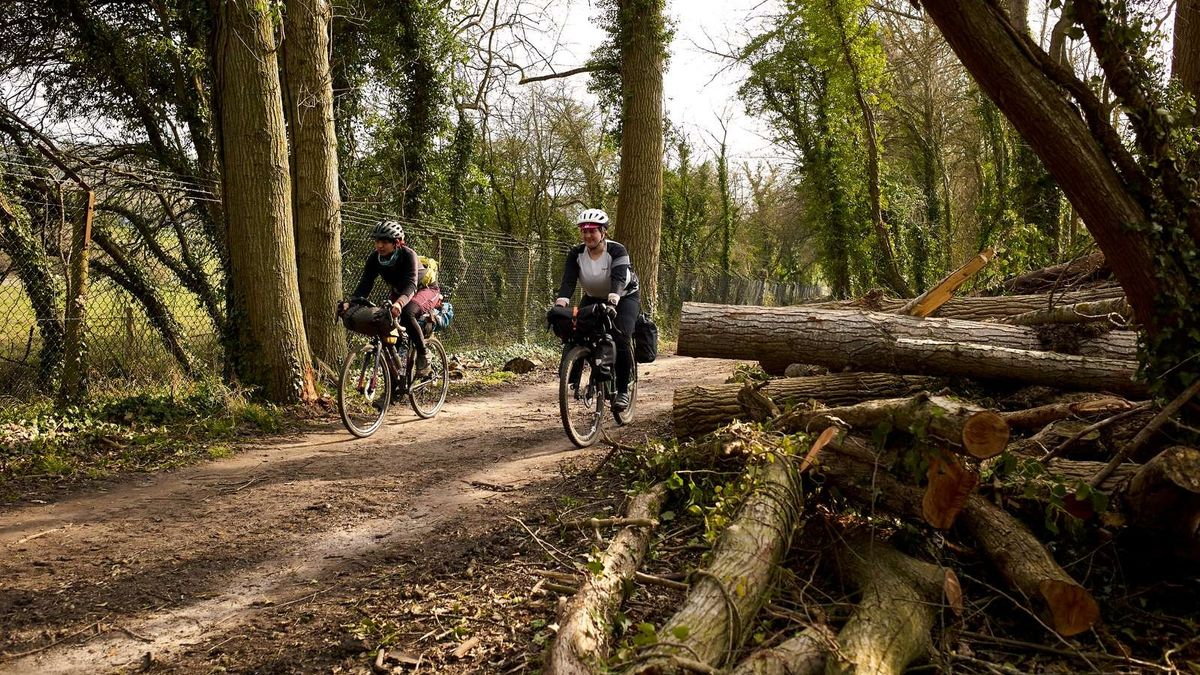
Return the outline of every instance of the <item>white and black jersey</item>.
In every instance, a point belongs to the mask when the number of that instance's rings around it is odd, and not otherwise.
[[[613,240],[605,240],[603,254],[597,259],[592,259],[585,244],[581,244],[571,249],[567,256],[561,283],[557,297],[562,298],[570,298],[573,294],[577,284],[582,285],[584,295],[596,298],[604,298],[613,293],[623,297],[638,293],[639,289],[638,279],[633,270],[628,253],[623,245]]]

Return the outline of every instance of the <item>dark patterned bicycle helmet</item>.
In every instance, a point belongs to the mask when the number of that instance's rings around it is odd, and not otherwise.
[[[399,223],[393,220],[384,220],[376,224],[372,232],[372,238],[376,240],[396,240],[401,241],[405,240],[405,232],[403,226]]]

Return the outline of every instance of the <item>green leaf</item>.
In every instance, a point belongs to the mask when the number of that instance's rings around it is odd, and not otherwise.
[[[599,560],[590,560],[585,567],[594,574],[598,575],[602,573],[604,569],[603,563]]]
[[[675,518],[675,513],[669,510],[661,513],[659,519],[664,522],[670,521]]]
[[[675,628],[671,631],[673,636],[678,640],[682,641],[691,633],[687,625],[682,625]]]
[[[1066,31],[1067,36],[1074,40],[1078,40],[1082,38],[1085,34],[1084,30],[1082,26],[1073,26]]]

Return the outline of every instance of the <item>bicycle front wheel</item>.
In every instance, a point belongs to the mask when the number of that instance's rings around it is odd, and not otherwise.
[[[383,349],[377,344],[369,344],[348,354],[340,376],[338,396],[339,411],[344,425],[355,437],[364,438],[378,430],[382,423],[391,399],[392,377],[384,361]]]
[[[589,447],[595,443],[601,431],[605,394],[589,359],[590,351],[586,347],[574,346],[565,352],[560,363],[559,384],[559,406],[564,429],[569,439],[579,448]]]
[[[448,393],[449,377],[448,361],[442,344],[435,338],[426,338],[427,357],[432,371],[430,377],[414,381],[409,391],[409,402],[416,415],[424,419],[432,418],[442,409]]]

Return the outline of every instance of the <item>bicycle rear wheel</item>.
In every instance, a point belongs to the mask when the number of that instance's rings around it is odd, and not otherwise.
[[[559,406],[564,429],[569,439],[579,448],[589,447],[595,443],[601,432],[605,396],[589,358],[590,352],[586,347],[574,346],[565,352],[560,363],[559,384]]]
[[[449,376],[448,362],[444,349],[439,340],[435,338],[426,338],[427,355],[432,371],[431,375],[427,378],[414,381],[410,388],[408,396],[411,407],[418,416],[424,419],[432,418],[441,410],[447,397],[449,382]]]
[[[383,351],[380,344],[369,344],[349,353],[344,364],[339,381],[338,400],[340,415],[345,426],[356,437],[364,438],[379,430],[391,400],[392,377],[384,361]]]

